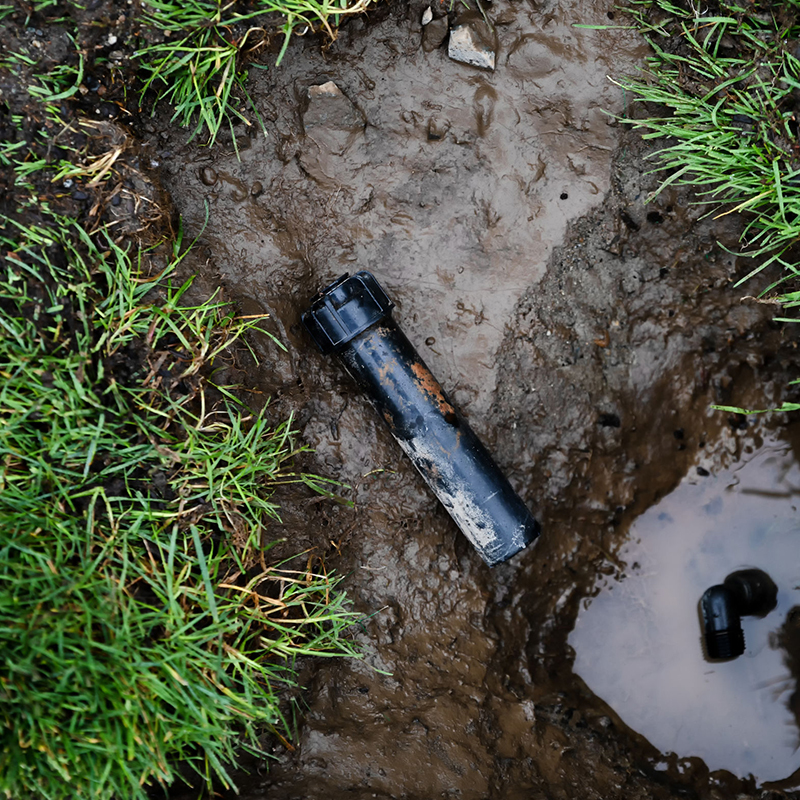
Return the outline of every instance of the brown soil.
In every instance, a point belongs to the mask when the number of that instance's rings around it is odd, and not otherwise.
[[[624,97],[606,77],[633,72],[645,54],[633,32],[577,30],[575,23],[607,24],[614,8],[601,0],[566,0],[535,5],[499,0],[488,8],[497,41],[497,69],[489,73],[450,60],[420,25],[426,2],[382,5],[371,18],[350,21],[328,49],[309,36],[294,43],[281,67],[251,74],[250,91],[266,130],[237,128],[238,156],[229,137],[204,149],[171,123],[169,109],[131,121],[138,171],[167,192],[190,238],[203,231],[195,263],[204,285],[222,284],[246,314],[266,311],[286,353],[265,338],[253,343],[261,361],[248,375],[255,392],[271,397],[276,416],[290,413],[316,455],[304,466],[349,485],[353,509],[291,492],[284,500],[285,553],[312,547],[328,566],[343,574],[354,605],[370,619],[358,633],[366,659],[305,664],[298,737],[291,752],[271,743],[276,759],[239,776],[242,797],[330,799],[715,798],[784,796],[700,761],[657,752],[574,674],[568,636],[598,577],[623,571],[617,554],[634,519],[677,485],[690,469],[721,470],[764,434],[795,438],[785,417],[772,417],[757,428],[746,418],[710,410],[712,402],[762,408],[793,397],[787,383],[797,376],[793,333],[771,320],[776,308],[741,296],[762,287],[732,287],[753,266],[719,246],[735,247],[740,227],[733,218],[703,219],[688,190],[669,190],[645,205],[658,180],[647,173],[645,146],[603,111],[622,112]],[[489,571],[460,535],[342,369],[316,352],[298,322],[312,295],[333,277],[357,269],[372,269],[398,306],[394,316],[543,524],[541,540],[509,563]],[[308,89],[330,81],[342,91],[326,98]]]

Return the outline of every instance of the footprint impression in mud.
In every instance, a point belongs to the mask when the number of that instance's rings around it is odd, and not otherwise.
[[[365,118],[333,81],[311,86],[307,89],[307,104],[302,116],[303,128],[305,136],[298,160],[305,172],[322,186],[332,188],[342,184],[349,185],[353,167],[344,156],[363,132],[366,126]]]
[[[473,98],[473,107],[478,135],[484,137],[492,123],[495,104],[497,99],[497,95],[494,89],[488,84],[484,84],[477,89]]]
[[[713,476],[701,467],[694,470],[674,491],[636,520],[619,554],[625,572],[614,578],[601,578],[595,586],[596,596],[585,599],[569,641],[576,653],[574,669],[592,691],[613,707],[623,721],[665,754],[703,759],[710,771],[724,769],[742,778],[752,774],[759,783],[784,780],[800,768],[800,710],[796,680],[800,677],[798,607],[800,600],[800,524],[797,513],[800,490],[800,466],[788,443],[770,440],[745,460]],[[708,661],[704,654],[697,602],[709,586],[721,583],[727,574],[750,566],[764,570],[778,586],[777,608],[762,619],[741,617],[746,649],[742,656],[732,661]]]

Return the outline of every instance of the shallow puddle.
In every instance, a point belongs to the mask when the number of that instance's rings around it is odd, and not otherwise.
[[[742,778],[752,774],[758,782],[784,780],[800,767],[800,732],[790,703],[796,685],[780,635],[789,611],[800,602],[800,522],[797,515],[800,467],[789,443],[767,438],[762,445],[728,468],[713,475],[696,466],[675,490],[637,519],[618,554],[620,570],[597,581],[593,597],[584,600],[569,642],[576,652],[574,670],[596,694],[609,704],[625,723],[666,754],[702,758],[711,771],[725,769]],[[732,661],[708,661],[703,652],[698,602],[706,589],[722,582],[729,573],[748,566],[765,570],[778,586],[778,607],[764,618],[742,617],[746,648],[744,655]]]

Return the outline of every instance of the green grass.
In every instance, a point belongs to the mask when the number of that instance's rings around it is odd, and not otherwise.
[[[323,30],[332,41],[336,36],[335,29],[343,17],[364,13],[375,0],[257,0],[246,4],[235,0],[225,3],[220,0],[143,0],[147,11],[146,18],[154,28],[166,33],[164,41],[141,49],[136,54],[138,64],[145,76],[143,95],[150,89],[155,90],[156,100],[169,102],[174,108],[173,118],[185,127],[193,127],[192,137],[206,131],[208,144],[214,144],[223,125],[227,124],[232,131],[236,120],[252,126],[251,115],[259,120],[257,108],[246,91],[248,61],[265,48],[272,29],[279,28],[283,35],[283,43],[275,63],[280,65],[293,33]]]
[[[70,220],[53,219],[47,227],[8,223],[0,233],[0,561],[0,794],[9,798],[146,798],[147,785],[172,783],[183,760],[210,781],[215,777],[230,785],[229,769],[241,748],[259,752],[259,736],[265,729],[291,736],[279,699],[280,686],[294,683],[293,659],[301,655],[355,655],[344,630],[356,619],[335,579],[308,564],[300,573],[265,565],[262,547],[279,512],[269,496],[275,483],[298,480],[325,492],[321,479],[296,473],[291,465],[298,452],[289,421],[272,428],[264,412],[250,416],[236,401],[233,387],[213,388],[213,371],[223,365],[230,347],[259,321],[239,318],[217,296],[200,303],[187,302],[188,284],[172,286],[168,272],[154,280],[140,274],[128,253],[102,234],[92,239]]]
[[[639,118],[630,115],[624,121],[643,131],[643,139],[664,140],[665,146],[653,155],[667,176],[650,200],[671,184],[692,186],[698,202],[711,204],[715,216],[743,213],[747,221],[741,239],[743,256],[755,259],[755,265],[737,286],[771,266],[770,284],[761,294],[773,294],[786,310],[800,306],[800,292],[795,289],[800,272],[795,256],[800,233],[800,51],[796,46],[800,33],[800,2],[793,0],[772,4],[763,2],[745,3],[727,0],[703,6],[677,0],[633,0],[627,9],[654,49],[640,77],[620,80],[619,85],[636,99],[665,108],[664,115]],[[784,402],[779,411],[797,411],[800,404]],[[719,410],[756,413],[737,408],[717,406]],[[796,322],[793,317],[777,317],[778,322]]]
[[[669,174],[658,191],[672,184],[693,185],[701,202],[713,203],[717,214],[747,212],[748,222],[742,238],[745,255],[761,258],[758,265],[744,280],[776,261],[786,270],[780,279],[797,275],[797,267],[783,256],[800,235],[800,150],[798,146],[798,114],[800,110],[800,61],[793,45],[800,33],[799,6],[792,2],[746,8],[726,1],[711,9],[660,0],[644,0],[631,6],[637,26],[646,33],[654,52],[642,77],[620,80],[621,86],[638,100],[661,104],[668,112],[662,116],[625,120],[643,131],[644,139],[665,139],[667,145],[654,156]]]

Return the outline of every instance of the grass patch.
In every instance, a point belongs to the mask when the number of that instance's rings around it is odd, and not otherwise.
[[[800,64],[797,40],[800,35],[799,5],[791,0],[778,5],[759,3],[745,6],[728,1],[700,12],[695,5],[663,0],[633,2],[629,10],[655,50],[642,77],[622,80],[619,84],[639,100],[662,105],[669,112],[663,116],[624,120],[644,131],[644,139],[668,139],[669,144],[653,155],[670,174],[655,194],[672,184],[695,185],[700,201],[718,204],[718,214],[747,212],[750,217],[742,238],[746,256],[766,257],[743,281],[776,261],[787,271],[783,279],[797,275],[797,266],[782,257],[800,235],[800,148],[798,144],[798,113],[800,109]]]
[[[699,7],[689,0],[633,0],[627,10],[654,50],[641,77],[624,79],[618,83],[637,100],[662,106],[667,114],[639,119],[628,117],[624,121],[643,131],[643,139],[665,139],[667,145],[652,155],[669,174],[649,200],[672,184],[694,186],[699,203],[712,203],[717,217],[743,212],[748,220],[741,238],[743,256],[757,258],[757,266],[737,282],[737,286],[774,264],[782,271],[761,294],[773,293],[786,310],[800,306],[800,292],[793,287],[800,273],[792,251],[800,236],[800,1],[792,0],[774,3],[725,0]],[[800,404],[784,402],[779,411],[797,411]],[[726,406],[714,406],[720,410],[756,413]],[[777,317],[777,322],[799,321],[790,317]]]
[[[297,480],[324,491],[321,479],[293,472],[291,464],[298,451],[289,422],[271,428],[264,413],[249,416],[236,402],[231,388],[215,391],[208,378],[231,347],[257,320],[240,319],[217,297],[196,305],[187,301],[188,284],[173,286],[167,273],[154,280],[139,274],[128,252],[101,234],[92,239],[73,222],[59,218],[46,228],[8,222],[0,234],[0,531],[0,653],[0,795],[11,798],[146,798],[148,785],[172,783],[182,760],[210,781],[215,777],[230,786],[229,769],[241,747],[259,753],[259,735],[266,729],[291,736],[278,699],[279,686],[294,683],[293,660],[300,655],[355,655],[344,630],[356,619],[335,579],[310,563],[299,572],[265,566],[261,535],[278,513],[269,496],[272,485]]]
[[[153,27],[165,33],[165,40],[139,50],[136,55],[139,67],[146,76],[143,93],[153,88],[157,101],[168,101],[175,110],[173,117],[186,127],[194,126],[192,137],[206,131],[208,145],[214,143],[223,125],[227,123],[231,130],[237,120],[251,126],[249,111],[258,119],[257,109],[246,91],[247,63],[267,45],[270,31],[279,28],[283,34],[283,43],[275,64],[281,63],[293,33],[321,30],[333,41],[336,37],[336,27],[344,17],[364,13],[375,0],[254,0],[250,3],[216,0],[143,0],[147,19]]]

